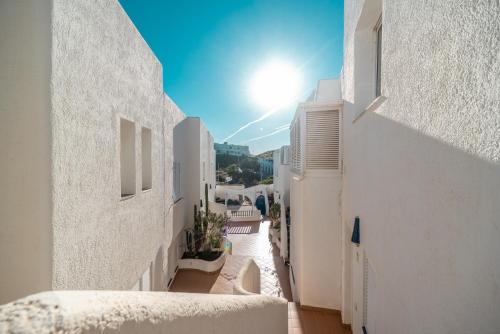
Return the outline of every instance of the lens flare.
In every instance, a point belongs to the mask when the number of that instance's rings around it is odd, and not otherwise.
[[[252,101],[256,103],[259,107],[267,109],[285,107],[296,101],[300,92],[301,86],[301,76],[296,67],[284,61],[278,60],[274,60],[269,62],[265,65],[255,74],[250,83],[250,94]]]

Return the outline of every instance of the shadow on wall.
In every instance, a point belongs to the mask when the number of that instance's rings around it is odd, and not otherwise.
[[[166,277],[165,273],[168,273],[168,270],[164,269],[164,249],[162,245],[158,250],[158,251],[155,258],[154,267],[153,265],[154,270],[153,283],[152,288],[153,286],[153,291],[166,291],[167,287],[165,283]]]
[[[500,326],[498,311],[500,307],[500,262],[498,258],[500,248],[500,164],[480,158],[373,112],[368,112],[352,125],[351,116],[347,110],[345,140],[344,220],[351,224],[357,214],[362,219],[361,244],[375,273],[377,309],[374,316],[377,323],[377,332],[403,332],[410,326],[414,332],[488,332]],[[362,289],[354,283],[353,290]]]

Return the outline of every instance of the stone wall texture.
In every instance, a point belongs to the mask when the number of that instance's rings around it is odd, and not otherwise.
[[[344,163],[343,216],[346,240],[350,240],[353,218],[359,215],[361,222],[361,244],[359,248],[347,245],[344,273],[343,317],[346,322],[352,321],[354,333],[360,332],[363,321],[363,258],[367,259],[374,273],[375,289],[369,297],[378,306],[369,314],[376,333],[495,333],[500,325],[498,314],[500,307],[500,263],[497,258],[500,253],[500,201],[498,196],[500,187],[500,15],[499,1],[388,1],[367,0],[345,2],[345,43],[343,76],[344,116]],[[383,30],[382,55],[382,95],[388,99],[376,110],[361,114],[372,99],[366,92],[374,91],[375,34],[373,29],[381,13]]]
[[[163,93],[162,66],[116,0],[70,1],[54,0],[52,18],[52,59],[51,92],[53,207],[53,271],[53,289],[130,289],[155,258],[164,265],[162,259],[166,257],[166,224],[170,224],[172,134],[173,125],[183,117],[176,105]],[[136,196],[126,200],[120,200],[120,117],[135,123]],[[148,127],[152,133],[152,190],[143,192],[141,186],[141,127]]]

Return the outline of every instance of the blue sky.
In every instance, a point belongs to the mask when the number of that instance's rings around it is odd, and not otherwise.
[[[231,137],[228,141],[237,144],[248,144],[252,153],[256,154],[268,150],[277,148],[289,142],[289,130],[281,130],[292,120],[296,105],[278,110],[267,117],[261,117],[270,111],[258,106],[248,92],[249,83],[257,71],[271,59],[281,59],[299,68],[302,75],[302,93],[305,98],[314,88],[318,79],[329,78],[338,78],[342,64],[343,32],[343,0],[287,0],[283,1],[267,0],[119,0],[123,7],[163,65],[164,90],[181,108],[188,116],[200,116],[217,142],[221,142],[244,125],[262,118]]]

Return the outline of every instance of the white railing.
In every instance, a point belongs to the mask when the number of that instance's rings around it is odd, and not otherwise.
[[[227,214],[230,220],[231,221],[235,222],[244,221],[259,221],[261,218],[261,211],[254,208],[251,209],[250,209],[228,210]]]
[[[51,291],[37,294],[0,306],[0,332],[5,333],[116,333],[178,333],[182,334],[193,333],[229,333],[242,334],[259,333],[264,334],[287,333],[287,301],[280,298],[261,295],[249,295],[245,296],[158,292],[120,291]]]
[[[255,215],[257,210],[231,210],[230,212],[230,216],[233,218],[244,217],[251,217]],[[260,211],[258,211],[259,216],[260,215]]]

